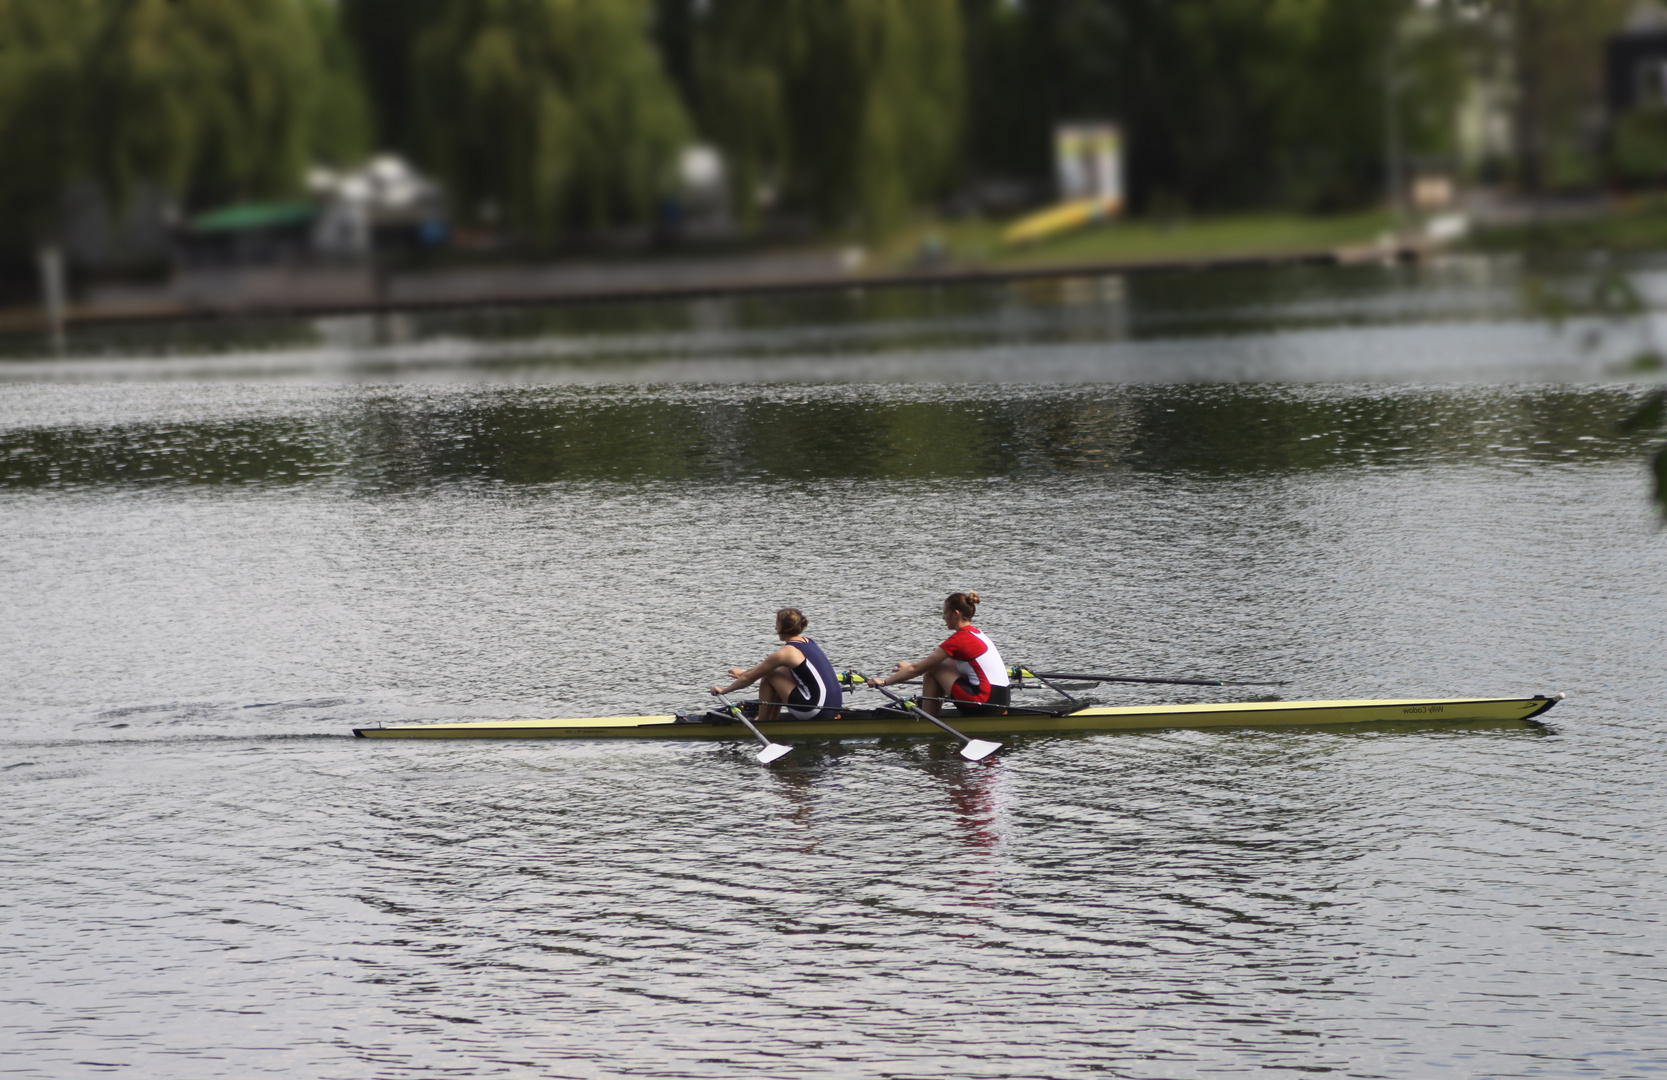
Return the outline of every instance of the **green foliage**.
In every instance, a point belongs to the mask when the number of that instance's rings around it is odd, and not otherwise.
[[[426,28],[434,23],[452,0],[339,0],[338,9],[342,30],[353,51],[364,91],[370,102],[370,111],[377,144],[415,157],[420,148],[419,130],[412,113],[415,90],[412,62],[416,42]]]
[[[754,213],[760,188],[775,189],[788,206],[806,209],[827,225],[843,224],[856,215],[867,232],[881,233],[897,225],[916,201],[943,192],[955,175],[960,141],[964,74],[959,9],[951,0],[712,0],[697,30],[696,66],[703,126],[728,155],[736,202],[744,216]]]
[[[1125,127],[1129,184],[1137,208],[1352,207],[1381,199],[1386,169],[1386,97],[1393,97],[1410,158],[1450,156],[1466,66],[1498,26],[1453,15],[1459,7],[1510,7],[1515,65],[1524,73],[1522,125],[1539,172],[1572,182],[1591,177],[1590,162],[1561,134],[1592,90],[1597,42],[1619,0],[933,0],[0,0],[0,234],[42,228],[57,193],[75,176],[90,175],[118,195],[141,183],[161,186],[191,204],[286,194],[312,158],[346,165],[376,143],[403,150],[442,175],[465,218],[490,205],[534,236],[642,219],[669,186],[673,156],[692,136],[687,111],[726,153],[738,211],[752,217],[761,190],[831,226],[856,222],[873,235],[893,230],[912,209],[970,176],[1051,177],[1053,125],[1061,120],[1107,118]],[[1647,178],[1667,174],[1667,118],[1652,113],[1623,123],[1615,152],[1623,173]]]
[[[305,166],[313,90],[321,65],[312,20],[296,0],[107,0],[108,14],[87,60],[93,171],[119,198],[136,183],[148,180],[198,203],[281,194],[297,186]]]
[[[1454,149],[1454,110],[1464,79],[1462,38],[1442,16],[1406,0],[1037,0],[1014,6],[1001,0],[967,0],[973,111],[969,121],[970,161],[976,172],[1000,175],[1046,175],[1052,162],[1048,137],[1056,120],[1098,116],[1122,122],[1127,136],[1130,189],[1138,207],[1165,205],[1204,208],[1282,205],[1311,209],[1338,209],[1378,200],[1384,189],[1386,79],[1393,75],[1406,148],[1414,156],[1444,155]]]
[[[968,63],[964,133],[966,161],[972,172],[1011,176],[1048,176],[1052,169],[1051,133],[1047,124],[1037,121],[1052,114],[1049,79],[1039,33],[1035,32],[1037,8],[1003,0],[964,0],[962,6],[963,32]],[[1111,74],[1111,65],[1083,66],[1081,70]]]
[[[0,147],[4,147],[4,163],[0,167],[0,248],[32,247],[57,231],[56,211],[65,186],[75,178],[86,148],[81,136],[80,84],[89,29],[96,21],[96,0],[0,0]]]
[[[1653,108],[1636,110],[1619,119],[1613,127],[1612,168],[1618,179],[1629,184],[1643,186],[1657,186],[1667,180],[1667,110]]]
[[[1658,195],[1611,203],[1602,213],[1567,219],[1540,220],[1518,225],[1480,228],[1470,241],[1470,248],[1483,251],[1514,252],[1529,250],[1541,253],[1598,251],[1617,252],[1657,251],[1667,247],[1667,198]]]
[[[308,153],[313,159],[339,167],[356,164],[367,156],[373,145],[372,121],[356,54],[346,34],[335,0],[299,0],[311,24],[311,32],[317,48],[317,72],[310,94],[310,107],[306,125]]]
[[[563,225],[575,222],[594,227],[644,216],[672,183],[675,156],[691,137],[687,119],[650,43],[643,0],[448,0],[415,43],[413,115],[425,161],[446,181],[456,207],[468,217],[490,204],[500,208],[510,222],[540,238],[552,238]]]
[[[365,108],[331,0],[0,0],[0,143],[7,155],[0,177],[0,246],[40,242],[58,231],[57,211],[68,184],[90,178],[118,203],[140,185],[158,186],[191,206],[293,192],[311,155],[345,160],[362,155],[368,143]]]
[[[1508,19],[1509,63],[1515,77],[1513,112],[1517,185],[1530,191],[1560,188],[1588,188],[1600,180],[1602,161],[1590,136],[1590,116],[1603,108],[1604,40],[1618,29],[1638,0],[1479,0],[1479,5],[1501,13]]]

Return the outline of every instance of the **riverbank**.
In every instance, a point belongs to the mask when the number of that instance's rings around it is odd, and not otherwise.
[[[147,284],[94,284],[82,290],[65,314],[70,327],[284,315],[312,315],[621,302],[864,288],[876,289],[1187,270],[1408,261],[1450,246],[1479,253],[1667,250],[1667,195],[1528,201],[1482,196],[1467,201],[1461,210],[1470,232],[1433,242],[1421,228],[1396,231],[1387,210],[1330,216],[1269,213],[1193,218],[1117,220],[1028,246],[1004,245],[1005,220],[977,219],[923,221],[872,250],[831,237],[818,244],[718,253],[692,251],[545,261],[375,267],[370,264],[256,266],[180,272],[172,281]],[[31,334],[43,329],[42,312],[32,305],[0,309],[0,334]]]
[[[488,266],[392,269],[369,265],[267,266],[185,271],[164,284],[91,286],[65,314],[70,327],[274,315],[328,315],[382,311],[595,303],[818,291],[856,287],[877,289],[1041,278],[1286,265],[1329,265],[1417,258],[1429,250],[1426,242],[1389,240],[1386,213],[1331,217],[1261,215],[1187,221],[1119,221],[1023,248],[1001,244],[1002,222],[972,220],[920,225],[875,251],[833,245],[720,256],[682,255]],[[31,333],[43,327],[37,308],[0,310],[0,332]]]
[[[1650,194],[1565,204],[1554,201],[1523,207],[1511,216],[1481,221],[1466,245],[1472,249],[1491,253],[1506,251],[1554,252],[1604,251],[1633,252],[1667,249],[1667,195]]]
[[[1092,265],[1167,265],[1175,262],[1208,264],[1241,259],[1271,260],[1284,256],[1308,257],[1317,252],[1357,252],[1376,247],[1392,229],[1392,216],[1376,210],[1356,214],[1319,216],[1284,213],[1265,213],[1216,217],[1118,220],[1071,232],[1041,243],[1008,246],[1001,237],[1012,222],[986,219],[972,219],[926,223],[905,232],[879,252],[878,266],[893,270],[939,264],[977,267],[993,271],[1020,271]]]

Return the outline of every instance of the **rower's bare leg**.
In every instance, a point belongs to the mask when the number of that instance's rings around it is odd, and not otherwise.
[[[777,719],[781,708],[780,703],[787,700],[795,685],[791,676],[778,670],[765,677],[760,684],[759,695],[761,703],[758,716],[759,722],[769,722]]]
[[[923,699],[920,706],[930,715],[936,717],[940,716],[945,699],[950,698],[950,690],[959,675],[959,670],[953,662],[946,662],[926,672],[923,678]]]

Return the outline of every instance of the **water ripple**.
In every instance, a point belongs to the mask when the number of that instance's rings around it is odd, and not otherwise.
[[[1652,1075],[1664,1061],[1662,772],[1666,550],[1642,500],[1638,446],[1607,434],[1638,393],[1630,387],[1030,387],[1005,395],[976,388],[522,390],[146,389],[122,395],[21,397],[0,456],[0,665],[0,870],[0,1037],[6,1069],[18,1076],[1168,1077],[1327,1069],[1362,1077]],[[720,670],[764,651],[775,606],[799,603],[840,666],[875,670],[931,645],[938,596],[972,586],[988,597],[979,619],[1016,662],[1283,678],[1286,698],[1570,691],[1547,725],[1382,725],[1327,731],[1212,731],[1015,739],[994,760],[967,764],[943,741],[811,743],[766,769],[739,743],[375,743],[345,737],[352,725],[399,720],[576,715],[685,707]],[[686,441],[662,457],[608,456],[648,421]],[[1106,701],[1204,700],[1222,690],[1105,689]],[[497,456],[480,433],[502,423],[531,441]],[[158,447],[176,456],[142,483],[126,467]],[[543,440],[540,425],[572,422],[583,438]],[[856,418],[863,446],[840,450],[841,425]]]

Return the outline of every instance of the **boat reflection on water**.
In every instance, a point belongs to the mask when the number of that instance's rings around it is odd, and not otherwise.
[[[767,771],[774,789],[781,797],[777,818],[800,828],[805,842],[797,850],[804,854],[813,854],[818,851],[821,841],[814,818],[814,786],[817,779],[825,775],[828,753],[820,752],[823,748],[796,746],[793,753],[784,760],[776,761]],[[837,747],[829,747],[825,750],[837,750]]]
[[[988,915],[973,915],[973,908],[991,913],[1008,898],[997,856],[1005,840],[1004,828],[1012,801],[1013,765],[996,755],[971,763],[960,758],[953,744],[937,742],[923,746],[921,771],[940,785],[951,813],[951,820],[963,851],[971,858],[959,861],[954,880],[964,920],[987,925]]]
[[[945,807],[950,811],[949,819],[967,850],[985,855],[993,854],[1003,841],[1001,825],[1009,805],[1010,766],[997,757],[969,763],[958,756],[956,744],[940,741],[899,744],[887,739],[882,750],[893,762],[902,761],[907,772],[933,784],[911,784],[916,792],[938,787],[944,798],[920,801]],[[805,829],[802,853],[818,852],[822,839],[818,827],[822,788],[835,779],[842,758],[873,751],[875,743],[849,742],[841,744],[797,744],[792,755],[768,769],[772,787],[783,803],[778,818]]]
[[[929,766],[925,771],[942,785],[967,849],[983,854],[992,854],[1002,841],[1000,824],[1007,802],[1009,766],[994,757],[977,762],[967,762],[960,759],[953,744],[933,743],[929,751]]]

